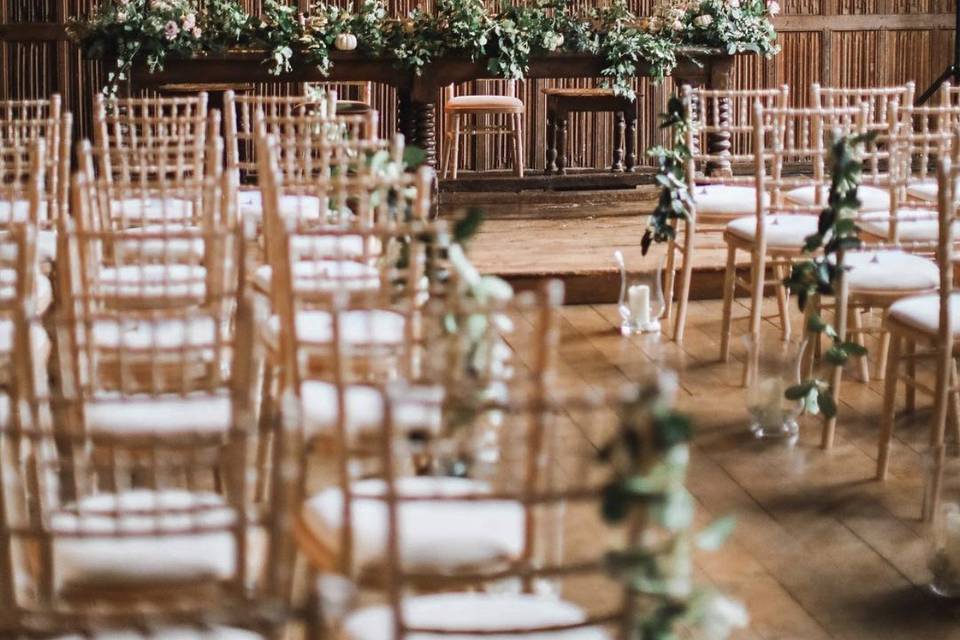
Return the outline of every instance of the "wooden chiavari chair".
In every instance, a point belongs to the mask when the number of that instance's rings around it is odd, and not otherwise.
[[[258,139],[264,131],[281,139],[295,139],[301,146],[317,141],[333,144],[343,141],[376,141],[379,117],[375,110],[360,114],[337,114],[336,106],[338,102],[336,92],[330,92],[321,97],[299,96],[285,96],[237,95],[228,91],[224,98],[224,123],[227,173],[231,175],[238,187],[238,210],[241,217],[251,216],[259,221],[263,215],[262,192],[255,186],[260,165],[258,158]],[[308,210],[315,215],[319,215],[320,203],[308,200],[288,198],[288,202],[282,203],[286,209]],[[263,123],[258,125],[258,113]]]
[[[887,477],[895,420],[895,411],[898,382],[906,384],[908,409],[917,391],[929,392],[934,398],[934,415],[931,425],[930,441],[933,463],[923,503],[923,514],[925,521],[933,518],[939,503],[943,474],[946,424],[951,412],[954,421],[958,421],[958,396],[960,392],[956,361],[958,328],[957,302],[960,298],[955,290],[954,273],[957,265],[956,248],[957,217],[956,186],[960,171],[947,155],[939,160],[938,181],[938,238],[936,242],[937,261],[939,265],[939,291],[901,299],[890,306],[884,324],[891,336],[891,348],[887,363],[877,469],[877,478],[883,481]],[[932,359],[935,363],[936,381],[932,389],[917,378],[916,367],[918,359]]]
[[[380,482],[365,479],[365,472],[381,450],[385,409],[379,390],[392,378],[402,380],[408,404],[396,405],[392,418],[395,439],[390,443],[403,462],[409,490],[455,494],[474,483],[463,478],[467,466],[474,472],[494,473],[506,427],[499,412],[485,410],[486,403],[541,395],[550,383],[556,345],[556,309],[562,302],[562,285],[553,281],[538,292],[503,300],[470,298],[449,289],[447,297],[433,296],[420,311],[406,317],[417,321],[418,333],[405,338],[408,367],[399,376],[359,377],[355,367],[357,350],[380,346],[376,328],[348,321],[358,301],[335,300],[332,314],[343,321],[344,328],[329,345],[312,344],[295,333],[300,363],[309,350],[325,345],[329,365],[328,382],[299,382],[299,413],[304,431],[303,464],[312,469],[310,454],[326,450],[334,468],[320,477],[322,489],[314,494],[305,476],[302,489],[307,498],[296,530],[301,548],[316,571],[333,572],[367,583],[382,577],[385,559],[386,523],[376,499],[368,492]],[[427,504],[410,507],[403,517],[406,540],[404,564],[430,568],[445,574],[492,571],[519,557],[523,538],[523,509],[518,502],[509,501],[493,506]],[[408,288],[421,278],[406,268],[403,281]],[[432,558],[428,549],[445,549]],[[313,407],[325,397],[322,412]],[[433,250],[413,243],[411,249]],[[365,334],[365,341],[358,344],[357,334]],[[487,522],[489,527],[476,527],[479,521]],[[287,366],[295,366],[292,353]],[[435,263],[427,254],[424,263]]]
[[[556,638],[566,640],[598,640],[629,636],[633,599],[603,575],[602,558],[605,552],[594,545],[564,550],[562,529],[566,513],[607,540],[599,516],[600,481],[590,447],[577,446],[587,432],[598,438],[616,428],[616,414],[610,397],[535,393],[527,397],[489,401],[472,422],[458,426],[461,436],[480,427],[487,410],[504,416],[497,447],[501,457],[490,467],[467,464],[459,477],[452,477],[447,470],[470,457],[470,449],[434,450],[427,455],[434,464],[428,475],[412,476],[395,418],[418,401],[400,385],[387,387],[381,469],[377,476],[354,483],[352,498],[343,502],[365,517],[353,516],[367,528],[375,521],[383,530],[376,549],[382,549],[384,568],[380,575],[378,599],[347,613],[341,620],[327,620],[345,640],[430,637],[473,638]],[[496,562],[488,560],[452,573],[444,560],[484,552],[496,554]],[[416,531],[442,514],[461,514],[455,525],[445,530],[435,525],[432,535],[418,541]],[[594,596],[591,608],[552,594],[587,586]],[[630,545],[638,541],[638,527],[621,533]],[[334,510],[343,505],[332,499],[326,508]],[[431,592],[423,592],[423,585],[433,585]]]
[[[220,178],[178,174],[177,168],[168,171],[167,154],[148,149],[106,151],[111,161],[119,160],[128,169],[129,181],[111,181],[103,175],[93,178],[94,158],[103,158],[100,150],[92,150],[88,142],[81,142],[78,151],[82,183],[74,203],[74,223],[79,232],[100,234],[98,240],[83,247],[78,265],[85,285],[106,294],[108,290],[114,292],[113,304],[118,307],[141,308],[202,303],[208,286],[220,287],[237,276],[241,266],[235,261],[236,241],[229,235],[224,243],[206,244],[206,235],[228,232],[237,226],[231,202],[223,196]]]
[[[823,87],[817,83],[811,84],[811,108],[831,109],[836,108],[865,108],[867,113],[864,127],[866,131],[886,132],[889,126],[891,111],[899,105],[913,104],[915,89],[914,83],[910,82],[902,86],[858,88]],[[886,211],[890,209],[889,192],[886,188],[863,185],[859,191],[862,211]],[[786,194],[787,199],[798,204],[806,205],[826,203],[826,193],[816,193],[811,186],[796,189]],[[883,157],[867,158],[867,170],[882,170]]]
[[[668,240],[665,270],[666,322],[670,321],[675,293],[676,257],[680,253],[680,279],[673,339],[680,344],[683,340],[695,255],[696,233],[717,232],[735,218],[755,213],[757,197],[753,176],[715,176],[710,174],[711,168],[719,161],[754,166],[754,147],[752,143],[754,103],[758,102],[767,107],[786,107],[789,89],[785,86],[774,89],[748,90],[708,90],[687,86],[683,88],[682,99],[691,124],[685,143],[691,153],[685,168],[691,200],[690,218],[684,222],[682,243],[674,239]],[[712,135],[722,136],[731,142],[733,150],[714,151],[709,148],[708,139]],[[721,109],[727,110],[729,117],[720,118]]]
[[[763,295],[766,284],[766,270],[771,266],[774,272],[803,256],[806,237],[817,232],[819,214],[824,206],[822,201],[802,205],[787,199],[786,194],[802,189],[824,195],[829,183],[825,164],[829,149],[828,140],[834,131],[845,133],[865,131],[866,108],[810,109],[768,109],[757,103],[754,116],[754,146],[757,198],[757,215],[737,219],[727,225],[723,236],[728,248],[724,282],[723,325],[721,337],[721,360],[726,361],[729,355],[733,302],[737,286],[751,292],[749,334],[758,339],[761,328]],[[736,273],[736,251],[745,251],[752,257],[749,282],[740,281]],[[779,317],[788,317],[788,300],[784,289],[778,289]],[[795,174],[788,168],[796,163],[810,168],[810,173]]]
[[[899,205],[909,207],[913,200],[937,205],[937,190],[936,165],[940,156],[946,153],[953,153],[955,158],[958,150],[952,148],[956,130],[960,123],[960,106],[944,102],[939,105],[917,106],[906,104],[899,107],[898,112],[901,122],[902,136],[906,137],[910,155],[904,157],[904,161],[909,163],[905,170],[909,171],[905,195],[900,197]],[[936,239],[936,224],[932,223],[924,226],[926,239]]]
[[[54,95],[48,100],[30,100],[0,101],[0,142],[4,146],[0,158],[0,171],[4,184],[21,181],[18,168],[29,161],[24,159],[32,143],[41,139],[46,153],[42,168],[44,177],[41,206],[30,221],[38,228],[38,246],[42,261],[53,261],[56,251],[56,227],[59,217],[66,214],[67,206],[72,128],[72,114],[62,112],[60,95]],[[29,209],[29,201],[23,198],[0,203],[0,225],[26,221],[26,213]]]

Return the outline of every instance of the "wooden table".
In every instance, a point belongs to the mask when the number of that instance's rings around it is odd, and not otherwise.
[[[419,74],[399,68],[392,59],[374,59],[355,52],[332,52],[333,67],[329,76],[325,76],[312,66],[294,61],[292,70],[279,76],[270,75],[262,61],[266,57],[264,51],[234,51],[191,59],[167,59],[164,70],[151,73],[143,66],[133,69],[132,86],[139,88],[174,83],[324,82],[368,81],[389,85],[398,90],[398,119],[400,131],[410,142],[425,149],[428,164],[437,167],[437,140],[436,107],[442,88],[450,84],[498,77],[488,72],[486,60],[473,61],[455,58],[437,60]],[[682,54],[673,75],[677,83],[699,85],[720,90],[728,88],[735,57],[716,51],[692,50]],[[575,53],[558,53],[531,57],[528,78],[599,78],[605,64],[599,56]],[[721,155],[730,151],[730,137],[716,137],[710,141],[710,151]],[[650,66],[642,64],[638,66],[638,76],[650,74]],[[730,172],[730,164],[720,162],[718,172]],[[721,107],[720,118],[729,114]]]

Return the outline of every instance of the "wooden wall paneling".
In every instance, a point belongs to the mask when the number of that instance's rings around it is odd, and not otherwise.
[[[928,85],[952,58],[954,0],[781,0],[783,15],[776,19],[783,52],[772,62],[746,56],[737,63],[734,81],[736,87],[771,86],[786,82],[791,85],[794,105],[807,105],[810,82],[845,85],[888,84],[914,79],[920,89]],[[76,48],[64,39],[63,26],[68,18],[88,12],[99,0],[0,0],[0,98],[41,97],[58,90],[75,116],[78,135],[88,135],[92,96],[102,85],[104,74],[100,64],[83,60]],[[612,116],[605,114],[572,117],[568,148],[572,166],[607,167],[612,153]],[[598,78],[573,81],[534,80],[521,83],[520,94],[528,105],[525,127],[527,168],[543,169],[545,145],[545,100],[540,91],[545,86],[594,86]],[[637,82],[638,152],[640,163],[649,163],[642,150],[663,140],[664,134],[657,129],[657,115],[663,111],[673,83],[656,86],[644,78]],[[478,142],[469,141],[461,147],[461,167],[483,171],[508,169],[511,165],[504,138],[487,138]],[[385,87],[374,87],[372,99],[380,114],[383,135],[396,131],[395,91]],[[387,0],[391,15],[403,16],[418,5],[430,9],[430,0]],[[257,87],[260,92],[286,93],[298,87],[272,83]],[[630,0],[630,4],[641,16],[649,11],[653,0]],[[242,0],[246,9],[255,13],[262,9],[262,0]],[[606,0],[576,0],[576,6],[593,6]],[[459,92],[479,91],[481,87],[470,84],[458,88]],[[306,0],[287,0],[299,4]]]

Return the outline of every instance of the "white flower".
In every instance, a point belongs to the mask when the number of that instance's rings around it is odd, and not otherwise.
[[[192,13],[186,15],[183,19],[182,28],[187,31],[191,31],[195,28],[196,24],[196,15]]]
[[[679,20],[675,20],[671,28],[675,31],[679,31],[683,30],[684,26],[682,22]]]
[[[768,12],[771,16],[775,16],[779,14],[781,10],[779,3],[775,0],[768,2],[767,6]]]
[[[200,38],[202,34],[202,30],[198,27],[194,27],[192,31],[192,34],[194,38],[198,39]]]
[[[655,33],[659,31],[662,27],[662,23],[660,19],[656,17],[651,17],[648,23],[648,27],[649,31]]]
[[[116,15],[116,20],[120,23],[124,23],[127,19],[127,14],[125,10],[119,10]]]
[[[731,8],[735,9],[740,7],[740,0],[728,0],[728,4]]]
[[[176,22],[171,20],[172,21],[167,22],[164,29],[164,34],[167,40],[171,41],[175,39],[179,33],[180,30]]]
[[[713,21],[713,17],[708,14],[703,14],[696,17],[693,22],[697,26],[701,28],[705,28],[709,26]]]

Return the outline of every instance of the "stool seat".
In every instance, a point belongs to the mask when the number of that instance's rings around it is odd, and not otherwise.
[[[255,85],[251,83],[172,83],[162,85],[157,89],[162,93],[182,95],[190,95],[203,92],[212,93],[221,93],[229,90],[237,93],[242,92],[249,92],[255,90]]]
[[[372,107],[368,103],[358,100],[342,100],[338,99],[336,105],[336,113],[339,115],[360,115],[368,113],[372,111]]]
[[[580,97],[612,97],[615,95],[612,89],[600,88],[575,88],[551,87],[542,89],[542,93],[547,96]]]
[[[494,111],[510,113],[523,113],[525,104],[519,99],[511,96],[491,95],[466,95],[450,98],[445,105],[445,111]]]

